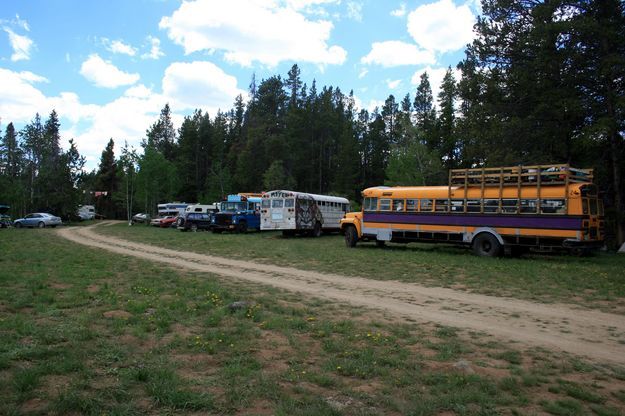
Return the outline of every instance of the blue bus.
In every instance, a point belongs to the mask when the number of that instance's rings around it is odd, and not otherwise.
[[[239,233],[244,233],[251,229],[256,230],[260,230],[260,213],[261,197],[248,197],[244,195],[228,195],[227,199],[220,204],[219,212],[213,216],[212,225],[212,231],[216,233],[220,233],[224,231],[233,231]]]

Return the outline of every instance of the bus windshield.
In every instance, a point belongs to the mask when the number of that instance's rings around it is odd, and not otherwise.
[[[220,210],[223,211],[238,211],[245,210],[247,205],[243,202],[223,202],[222,201]]]

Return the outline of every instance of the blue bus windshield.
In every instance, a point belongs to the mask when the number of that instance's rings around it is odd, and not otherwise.
[[[222,201],[220,210],[223,211],[242,211],[247,209],[246,205],[248,205],[244,202],[223,202]]]

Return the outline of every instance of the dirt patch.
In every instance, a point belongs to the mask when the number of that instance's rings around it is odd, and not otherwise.
[[[433,323],[465,329],[471,331],[483,331],[499,338],[519,342],[526,346],[539,346],[587,357],[598,361],[625,364],[625,346],[611,338],[610,331],[625,333],[625,320],[622,315],[601,312],[563,304],[543,304],[511,298],[482,295],[447,288],[427,287],[411,283],[394,281],[379,281],[371,279],[319,273],[292,268],[172,250],[99,235],[94,230],[94,226],[59,229],[58,234],[74,242],[124,255],[132,256],[182,269],[216,274],[229,278],[267,285],[305,295],[380,311],[397,318],[424,323]]]
[[[103,316],[107,318],[122,319],[129,319],[132,315],[132,314],[126,311],[122,310],[111,310],[113,311],[108,311],[103,313]]]
[[[45,392],[47,396],[52,397],[56,396],[61,392],[67,389],[71,383],[72,379],[70,376],[64,375],[47,375],[43,377],[41,384],[41,389]]]
[[[247,408],[234,414],[239,416],[256,415],[271,415],[275,414],[275,407],[270,401],[261,399],[253,402]]]
[[[99,292],[100,288],[100,286],[95,284],[90,284],[86,289],[87,292],[93,294]]]
[[[47,401],[40,398],[32,398],[23,403],[20,409],[22,414],[37,413],[43,413],[48,406]]]
[[[263,331],[261,334],[262,341],[257,344],[263,346],[255,352],[256,356],[263,365],[264,371],[271,373],[282,373],[289,369],[288,359],[293,356],[293,349],[289,344],[288,339],[282,334],[272,331]]]

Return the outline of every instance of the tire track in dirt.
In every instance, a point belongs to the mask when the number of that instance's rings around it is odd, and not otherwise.
[[[195,253],[178,251],[101,235],[94,231],[95,226],[67,228],[58,231],[59,235],[74,242],[123,255],[136,257],[180,268],[217,274],[225,277],[250,281],[304,294],[339,301],[392,313],[396,316],[423,322],[431,322],[476,331],[480,331],[505,339],[520,342],[528,346],[539,346],[559,350],[605,362],[625,364],[625,320],[623,316],[578,308],[560,304],[542,304],[515,299],[474,294],[445,288],[425,287],[410,283],[393,281],[380,281],[363,278],[321,273]]]

